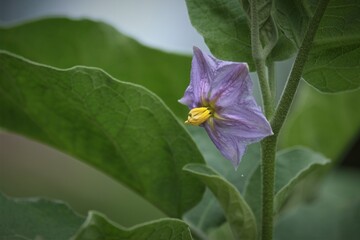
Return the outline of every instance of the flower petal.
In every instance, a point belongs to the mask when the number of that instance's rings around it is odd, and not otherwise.
[[[252,98],[252,82],[249,74],[248,67],[246,63],[241,63],[225,62],[226,64],[222,63],[222,67],[218,68],[215,77],[211,83],[211,94],[210,101],[216,101],[216,105],[220,107],[231,107],[235,103],[240,103],[247,100],[250,95]]]
[[[204,53],[198,48],[194,47],[194,56],[192,62],[191,74],[190,79],[190,83],[184,94],[183,98],[180,99],[179,102],[186,105],[191,109],[197,107],[202,107],[202,101],[207,98],[210,88],[210,82],[213,77],[214,73],[216,69],[216,60],[210,56]]]
[[[271,127],[269,123],[263,114],[261,110],[256,104],[254,99],[254,101],[249,101],[240,105],[236,105],[232,108],[224,108],[218,113],[223,120],[215,120],[217,123],[218,131],[224,132],[223,134],[236,136],[240,141],[244,142],[251,143],[259,141],[265,137],[273,134]]]
[[[237,169],[243,155],[244,155],[247,143],[240,142],[238,138],[223,132],[216,126],[216,122],[212,127],[210,124],[206,123],[203,125],[209,136],[215,145],[225,158],[231,161],[235,169]]]
[[[214,118],[204,124],[204,126],[209,136],[224,157],[231,161],[235,168],[238,166],[245,151],[247,145],[259,141],[264,138],[273,134],[271,127],[269,123],[262,113],[260,108],[255,105],[248,106],[244,105],[242,108],[230,109],[225,109],[219,119]]]

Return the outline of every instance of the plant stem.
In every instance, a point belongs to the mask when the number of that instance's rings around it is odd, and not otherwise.
[[[262,142],[262,178],[263,182],[262,187],[263,196],[262,201],[262,229],[261,234],[263,240],[272,240],[273,222],[273,205],[274,191],[275,167],[276,136],[271,136],[266,138]],[[252,54],[256,68],[259,80],[265,114],[268,119],[270,118],[273,112],[273,102],[266,70],[266,56],[262,47],[259,34],[260,34],[257,9],[257,0],[250,0],[250,6],[251,38]]]
[[[263,240],[267,239],[271,240],[273,235],[273,217],[274,195],[275,171],[275,162],[277,139],[277,135],[273,135],[268,137],[261,142],[261,146],[262,162],[261,166],[262,178],[262,199],[266,199],[262,201],[262,227],[261,231]],[[269,82],[270,90],[273,97],[272,100],[275,101],[276,90],[275,85],[276,84],[275,79],[274,64],[272,61],[268,66],[268,70]]]
[[[262,172],[262,228],[261,232],[262,240],[271,240],[273,236],[273,218],[274,194],[275,172],[275,159],[277,140],[277,135],[273,135],[266,138],[261,142],[262,160],[261,168]]]
[[[274,135],[266,138],[261,142],[262,154],[262,221],[261,240],[273,240],[274,194],[275,170],[275,158],[278,132],[279,133],[287,115],[295,94],[313,41],[323,15],[328,4],[329,0],[320,0],[313,17],[310,22],[291,71],[286,85],[271,122]],[[273,100],[275,96],[273,76],[273,66],[269,65],[269,76],[270,84],[266,78],[264,57],[262,54],[262,48],[259,37],[259,28],[257,20],[257,14],[256,10],[257,0],[252,0],[250,4],[251,16],[251,38],[253,55],[259,78],[263,99],[265,111],[267,117],[271,116]]]
[[[274,133],[278,134],[285,120],[289,110],[301,78],[302,73],[316,33],[322,17],[328,4],[329,0],[320,0],[317,7],[315,12],[309,24],[308,29],[306,33],[302,43],[300,47],[291,71],[286,85],[283,92],[279,103],[277,107],[274,115],[271,121],[272,128]]]
[[[256,68],[261,90],[261,92],[263,103],[265,114],[269,119],[273,112],[273,103],[270,89],[269,84],[267,77],[265,60],[266,56],[263,53],[263,48],[261,44],[260,37],[260,33],[258,20],[257,9],[257,0],[252,0],[250,3],[250,17],[251,29],[251,40],[252,54]]]

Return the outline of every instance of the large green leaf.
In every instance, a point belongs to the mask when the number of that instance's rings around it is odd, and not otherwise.
[[[288,0],[289,1],[275,0],[274,3],[275,6],[274,11],[275,18],[278,25],[281,30],[286,35],[288,39],[292,40],[296,47],[299,48],[302,42],[304,36],[308,27],[309,20],[310,20],[313,14],[314,8],[315,6],[308,1]]]
[[[192,239],[189,228],[184,222],[176,219],[163,219],[151,222],[150,222],[127,229],[116,224],[107,219],[106,217],[98,213],[90,211],[85,222],[72,239],[75,240],[102,240],[106,239],[136,240],[144,239],[149,240],[190,240]]]
[[[299,145],[307,146],[315,151],[320,152],[332,160],[339,160],[341,156],[347,148],[360,129],[360,111],[357,111],[360,100],[360,90],[349,92],[334,94],[322,94],[306,84],[302,84],[299,89],[299,93],[293,107],[293,109],[286,121],[279,139],[280,146],[283,148]]]
[[[201,199],[204,187],[192,177],[183,173],[182,168],[185,164],[195,162],[203,162],[201,154],[186,131],[160,99],[146,89],[136,85],[115,80],[99,69],[76,67],[66,70],[57,69],[34,63],[5,52],[0,52],[0,125],[4,128],[33,138],[50,145],[74,156],[99,169],[133,189],[168,215],[179,217]]]
[[[304,69],[303,78],[318,89],[325,92],[333,92],[356,89],[360,87],[360,50],[360,4],[358,0],[331,0],[322,19],[306,64]],[[277,22],[288,38],[292,40],[299,47],[307,29],[309,21],[313,15],[316,4],[315,0],[298,1],[294,0],[290,1],[285,1],[275,0]]]
[[[69,239],[74,234],[84,221],[84,218],[78,215],[74,212],[64,203],[57,201],[51,201],[46,199],[30,198],[25,199],[9,198],[0,193],[0,239],[9,240],[32,239],[45,239],[60,240]]]
[[[253,61],[252,59],[249,21],[250,17],[249,4],[246,0],[241,1],[237,0],[186,0],[188,10],[191,21],[194,26],[204,38],[212,53],[219,58],[227,60],[246,62],[250,64],[251,69],[253,69],[252,65]],[[279,41],[273,50],[274,50],[270,56],[272,60],[282,60],[288,58],[294,53],[295,49],[291,42],[280,32],[277,33],[277,28],[272,15],[272,2],[268,0],[258,0],[259,7],[258,12],[260,28],[260,33],[263,45],[271,45],[271,42]]]
[[[77,65],[83,65],[97,67],[101,68],[114,77],[123,81],[128,81],[144,86],[152,91],[162,98],[166,103],[177,115],[182,117],[186,116],[186,109],[176,101],[182,96],[189,81],[190,64],[191,60],[189,56],[184,56],[167,53],[144,46],[132,39],[123,35],[110,26],[104,23],[87,20],[72,20],[61,18],[55,18],[53,19],[45,19],[27,23],[18,26],[2,28],[0,30],[0,49],[4,49],[32,60],[38,62],[61,68],[68,68]]]
[[[359,189],[360,181],[360,172],[357,170],[346,170],[338,170],[327,177],[321,186],[318,192],[318,196],[314,201],[305,203],[282,214],[279,219],[275,229],[275,238],[279,240],[286,240],[290,239],[294,240],[313,239],[342,240],[357,240],[359,236],[360,210],[360,193]]]
[[[197,177],[209,188],[216,197],[223,209],[228,222],[236,239],[240,239],[247,240],[245,239],[253,240],[257,238],[257,228],[254,216],[250,208],[238,191],[235,186],[230,183],[222,177],[211,168],[201,164],[189,164],[184,167],[184,170]]]
[[[360,2],[357,0],[336,0],[330,2],[328,7],[320,24],[314,43],[304,70],[303,77],[311,84],[322,91],[329,92],[333,92],[356,89],[360,87],[360,8]]]
[[[322,167],[324,167],[331,162],[318,153],[317,153],[305,148],[294,148],[281,151],[277,153],[275,167],[276,176],[275,183],[275,211],[278,211],[284,203],[297,184],[309,174]],[[261,226],[261,196],[262,192],[261,187],[261,168],[259,166],[252,176],[245,191],[245,199],[252,208],[257,220],[258,226]]]
[[[242,193],[250,178],[260,162],[260,148],[259,144],[253,144],[248,147],[244,156],[243,157],[237,170],[234,170],[234,168],[230,161],[224,158],[219,151],[214,145],[203,128],[189,126],[188,128],[192,136],[203,155],[207,164],[216,170],[223,177],[235,186],[241,194]],[[212,229],[221,226],[226,220],[224,213],[219,203],[211,192],[212,191],[207,190],[204,195],[202,200],[198,204],[198,205],[185,214],[184,218],[192,227],[209,234]]]

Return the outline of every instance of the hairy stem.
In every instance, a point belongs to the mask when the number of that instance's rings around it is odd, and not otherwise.
[[[328,4],[329,0],[320,0],[317,7],[313,17],[310,22],[308,28],[302,43],[300,47],[291,71],[287,82],[283,92],[281,98],[271,122],[272,128],[274,133],[278,134],[285,120],[289,110],[301,78],[304,67],[313,42],[314,38],[322,17]]]
[[[261,240],[273,240],[274,210],[274,193],[275,171],[275,159],[277,140],[278,134],[284,122],[294,97],[313,41],[323,15],[328,4],[329,0],[320,0],[314,15],[309,24],[309,26],[302,43],[289,76],[288,80],[271,122],[274,135],[266,138],[261,142],[262,152],[262,219]],[[251,0],[251,33],[252,49],[256,67],[258,72],[260,84],[262,90],[265,112],[268,118],[272,113],[272,101],[275,95],[275,86],[273,72],[273,65],[269,65],[269,82],[267,81],[265,72],[265,63],[261,51],[261,44],[259,38],[259,28],[257,23],[256,0]]]
[[[266,138],[261,142],[262,160],[261,168],[262,174],[262,219],[261,240],[271,240],[273,236],[273,222],[274,194],[275,172],[275,159],[277,140],[277,135],[273,135]]]
[[[270,136],[262,141],[262,177],[263,181],[262,188],[263,195],[262,202],[262,207],[263,211],[262,216],[262,222],[261,239],[266,240],[271,240],[273,232],[273,207],[274,191],[275,167],[276,136]],[[251,39],[252,53],[258,76],[259,80],[265,113],[266,117],[269,119],[273,112],[273,102],[266,70],[266,56],[262,47],[259,34],[259,28],[257,8],[257,0],[251,0],[250,4],[251,26]]]
[[[274,195],[275,171],[275,162],[277,139],[277,135],[273,135],[265,139],[261,142],[261,148],[262,162],[261,166],[262,178],[262,227],[261,231],[263,240],[267,239],[271,240],[273,235],[273,217]],[[274,62],[268,64],[268,71],[270,91],[271,91],[274,101],[275,99],[276,90],[275,86],[276,82],[275,81]]]
[[[273,103],[270,89],[266,71],[266,67],[265,60],[266,56],[263,53],[263,48],[261,44],[260,37],[260,32],[258,20],[257,9],[257,0],[252,0],[250,4],[250,13],[251,19],[250,17],[251,29],[251,40],[252,54],[256,68],[261,90],[262,97],[265,114],[269,119],[272,114],[273,110]]]

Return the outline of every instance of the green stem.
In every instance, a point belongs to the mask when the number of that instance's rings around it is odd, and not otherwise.
[[[263,181],[262,188],[263,195],[262,202],[262,207],[263,211],[262,216],[262,240],[272,240],[273,222],[273,204],[274,192],[275,166],[276,136],[270,136],[262,141],[262,177]],[[270,118],[273,112],[273,103],[268,78],[267,79],[266,64],[264,50],[261,44],[257,11],[257,0],[251,0],[250,5],[251,38],[252,54],[256,68],[259,80],[265,114],[268,119]]]
[[[304,67],[314,39],[315,35],[320,23],[322,17],[328,4],[329,0],[320,0],[317,7],[313,17],[310,22],[306,33],[302,43],[300,47],[291,71],[286,85],[283,92],[279,103],[277,107],[271,123],[274,134],[278,134],[285,120],[289,110],[301,78]]]
[[[275,171],[275,159],[277,140],[278,134],[284,122],[294,97],[313,41],[323,15],[328,4],[329,0],[320,0],[314,15],[309,24],[309,26],[302,43],[289,76],[288,80],[271,122],[274,135],[266,138],[261,142],[262,152],[262,223],[261,240],[273,240],[274,210],[274,193]],[[261,66],[266,62],[259,61],[262,57],[259,51],[260,40],[258,39],[259,29],[257,25],[256,8],[256,1],[252,0],[251,3],[251,23],[253,55],[258,72],[259,75],[263,74],[265,67]],[[270,84],[262,84],[259,76],[260,83],[262,90],[265,111],[268,118],[271,114],[271,108],[268,107],[272,105],[271,93],[271,89],[274,89],[274,81],[270,80]],[[273,79],[272,72],[272,66],[269,66],[269,75],[270,79]],[[272,93],[274,98],[275,95],[274,90]]]
[[[275,159],[277,140],[277,135],[273,135],[266,138],[261,142],[262,160],[261,171],[262,169],[262,228],[261,232],[262,240],[271,240],[273,236],[273,222],[274,194],[275,172]]]
[[[272,98],[270,90],[269,83],[267,78],[266,67],[265,61],[266,57],[263,53],[263,48],[261,44],[260,37],[260,33],[257,12],[257,0],[252,0],[250,4],[250,13],[251,19],[250,17],[251,27],[251,40],[252,54],[256,68],[261,90],[263,103],[265,114],[269,119],[273,112],[273,107]]]

